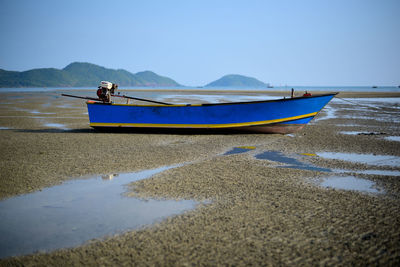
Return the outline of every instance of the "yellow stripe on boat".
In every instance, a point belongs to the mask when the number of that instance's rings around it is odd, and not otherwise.
[[[278,119],[261,121],[250,122],[238,123],[214,124],[164,124],[142,123],[90,123],[90,127],[157,127],[161,128],[165,127],[166,128],[170,127],[175,128],[221,128],[234,127],[255,126],[283,122],[300,119],[311,117],[317,115],[318,112],[314,112],[312,113],[290,117]]]

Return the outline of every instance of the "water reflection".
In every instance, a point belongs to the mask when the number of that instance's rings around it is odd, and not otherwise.
[[[223,154],[226,155],[230,155],[244,153],[249,151],[252,150],[253,150],[257,147],[253,146],[242,146],[238,147],[234,147],[234,148],[230,150]]]
[[[285,164],[277,167],[280,168],[289,168],[314,171],[341,173],[356,173],[372,175],[396,176],[400,175],[400,171],[380,170],[353,170],[333,169],[317,167],[311,164],[300,161],[299,155],[295,155],[292,157],[286,155],[278,151],[266,151],[255,156],[258,159],[264,159]],[[329,187],[339,189],[373,193],[384,192],[383,190],[377,189],[375,183],[369,180],[364,179],[351,176],[329,176],[324,178],[321,184],[324,187]],[[317,153],[321,156],[332,156],[333,158],[340,158],[339,156],[347,155],[345,153],[331,153],[326,152],[322,153]],[[377,158],[373,154],[372,161],[375,165],[376,164],[382,160],[381,156]],[[367,154],[367,157],[358,157],[352,160],[371,160],[371,156]],[[300,155],[307,156],[317,156],[317,154],[305,153],[300,153]],[[388,156],[391,161],[395,160],[392,156]],[[344,157],[341,159],[346,159],[349,157]],[[358,154],[351,154],[352,156]],[[334,154],[335,157],[331,155]]]
[[[48,251],[60,248],[78,246],[91,239],[119,233],[158,221],[165,217],[180,213],[195,207],[196,202],[188,200],[181,201],[167,200],[148,200],[144,201],[137,199],[123,196],[125,184],[149,177],[155,174],[176,166],[171,166],[133,173],[126,173],[117,175],[113,174],[89,179],[68,181],[62,185],[46,188],[41,191],[4,200],[0,202],[0,258],[31,253],[39,251]]]
[[[103,180],[110,180],[114,179],[114,178],[119,176],[119,174],[105,174],[107,175],[103,175],[101,176]]]
[[[277,151],[266,151],[264,152],[255,156],[258,159],[263,159],[277,162],[286,164],[278,167],[285,168],[290,168],[306,170],[314,171],[327,172],[332,172],[332,170],[327,168],[323,168],[312,165],[313,164],[303,162],[293,157],[290,157],[285,155],[281,152]],[[315,155],[314,154],[304,153],[302,154],[307,156],[311,155]]]

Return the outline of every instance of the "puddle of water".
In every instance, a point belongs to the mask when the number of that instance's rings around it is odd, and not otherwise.
[[[7,130],[11,128],[8,127],[0,127],[0,130]]]
[[[400,136],[388,136],[390,137],[385,137],[386,140],[400,142]]]
[[[316,122],[323,120],[326,120],[333,119],[337,118],[336,113],[336,109],[332,107],[332,106],[328,104],[323,110],[322,114],[320,115],[312,121],[311,122],[313,125]]]
[[[366,105],[371,104],[370,108],[371,107],[376,107],[376,105],[388,105],[393,106],[393,104],[400,104],[400,99],[398,98],[346,98],[347,101],[356,102],[359,104]],[[372,105],[371,103],[372,101]]]
[[[357,173],[372,175],[392,176],[400,176],[400,171],[381,170],[380,170],[365,170],[361,171],[357,171]]]
[[[400,120],[398,119],[398,115],[377,114],[372,115],[374,116],[368,115],[363,116],[345,115],[341,116],[342,119],[362,120],[373,120],[382,122],[399,123],[400,123]]]
[[[255,156],[258,159],[263,159],[277,162],[286,164],[288,165],[280,166],[278,167],[285,168],[290,168],[306,170],[314,171],[327,172],[331,172],[333,171],[327,168],[321,168],[308,163],[304,163],[293,157],[289,157],[278,151],[266,151],[262,153]],[[310,156],[310,155],[314,156],[314,154],[304,153],[303,154],[303,155]]]
[[[325,152],[328,154],[320,153],[316,154],[310,153],[301,153],[292,157],[284,154],[278,151],[266,151],[255,156],[258,159],[264,159],[285,164],[277,167],[280,168],[289,168],[323,172],[346,173],[356,173],[373,175],[394,176],[400,176],[400,171],[380,170],[349,170],[321,168],[308,163],[303,162],[298,159],[299,155],[308,157],[317,156],[330,156],[336,159],[349,159],[353,160],[357,159],[360,160],[360,157],[355,157],[354,155],[361,156],[358,154],[332,153]],[[375,188],[375,183],[369,180],[358,178],[351,176],[341,177],[343,176],[331,176],[323,179],[322,186],[340,189],[374,193],[384,192]],[[396,164],[397,157],[387,156],[364,155],[360,155],[368,157],[361,157],[362,160],[370,160],[375,164],[383,164],[388,165],[387,160],[391,161],[390,163]],[[343,154],[349,156],[343,158]]]
[[[63,103],[65,104],[57,105],[57,108],[65,108],[66,109],[73,108],[71,104],[67,103]]]
[[[35,110],[30,111],[31,114],[38,114],[47,115],[56,114],[56,113],[42,112]]]
[[[396,98],[353,98],[355,99],[347,98],[343,100],[334,98],[324,109],[321,116],[319,116],[312,121],[312,124],[322,120],[332,119],[340,117],[340,118],[353,119],[371,119],[379,121],[388,121],[397,123],[399,122],[398,117],[399,114],[397,110],[393,112],[384,112],[386,113],[379,112],[380,109],[385,108],[399,109],[398,106],[400,102],[400,99]],[[349,115],[340,115],[336,114],[340,111],[347,110],[353,114]],[[351,108],[342,107],[338,108],[335,104],[344,104],[351,105]],[[365,115],[354,115],[358,113]]]
[[[365,127],[365,125],[357,124],[350,123],[348,124],[336,124],[336,126],[341,127]],[[367,127],[371,127],[373,126],[369,126]]]
[[[356,131],[342,131],[339,133],[349,135],[357,135],[361,133],[362,132]]]
[[[347,135],[358,135],[362,133],[363,132],[355,131],[342,131],[339,133]]]
[[[14,110],[23,112],[27,112],[31,114],[35,114],[48,115],[55,114],[57,113],[46,112],[42,112],[37,110],[33,110],[21,108],[15,107]]]
[[[57,128],[59,129],[68,130],[68,129],[64,124],[56,123],[45,123],[44,126],[51,128]]]
[[[400,171],[384,170],[354,170],[336,169],[331,170],[336,173],[352,173],[363,174],[372,175],[389,176],[400,176]]]
[[[228,155],[244,153],[251,150],[253,150],[257,147],[251,146],[242,146],[240,147],[235,147],[232,149],[223,154],[224,155]]]
[[[352,131],[342,131],[339,133],[349,135],[386,135],[386,133],[382,132],[368,132]]]
[[[44,108],[47,108],[51,106],[53,104],[49,102],[46,103],[42,104],[43,109]]]
[[[257,148],[254,146],[241,146],[237,148],[240,148],[244,149],[253,150]]]
[[[264,159],[292,165],[302,165],[303,163],[294,158],[289,157],[285,156],[282,152],[276,151],[266,151],[264,152],[255,156],[258,159]]]
[[[117,234],[159,221],[165,217],[180,213],[194,208],[197,202],[189,200],[178,201],[170,200],[141,200],[124,196],[124,185],[134,181],[147,178],[155,174],[177,166],[172,166],[132,173],[128,173],[116,175],[110,175],[88,179],[68,181],[58,186],[44,189],[40,191],[7,199],[0,202],[0,258],[33,253],[39,251],[50,251],[55,249],[78,246],[91,239]]]
[[[343,177],[339,176],[331,176],[333,177],[328,177],[324,178],[321,184],[321,186],[329,188],[358,191],[363,192],[373,193],[377,193],[381,192],[381,191],[375,188],[374,189],[375,183],[369,180],[358,178],[351,176],[347,176]]]
[[[317,155],[323,158],[329,159],[333,159],[347,161],[371,165],[380,166],[400,166],[400,157],[393,156],[389,155],[379,155],[367,154],[345,153],[323,152],[319,152],[321,153],[317,153]]]

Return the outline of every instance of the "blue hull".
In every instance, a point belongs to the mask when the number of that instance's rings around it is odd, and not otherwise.
[[[228,128],[248,130],[269,133],[286,133],[293,132],[301,128],[314,118],[318,113],[335,95],[335,93],[330,94],[320,95],[308,97],[299,97],[275,100],[228,103],[181,105],[140,105],[118,104],[101,103],[91,101],[87,102],[90,124],[91,127],[129,127],[172,128],[194,128],[205,129]]]

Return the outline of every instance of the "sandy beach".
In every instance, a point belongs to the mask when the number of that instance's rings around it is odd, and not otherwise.
[[[199,201],[197,208],[136,230],[91,240],[80,246],[42,253],[0,259],[0,265],[54,266],[89,265],[132,265],[136,266],[161,265],[177,266],[202,265],[398,265],[400,261],[400,187],[399,172],[400,142],[396,140],[400,135],[400,93],[342,92],[304,129],[292,135],[233,133],[200,133],[139,131],[129,132],[99,132],[90,128],[84,100],[60,97],[59,92],[0,93],[0,110],[0,199],[4,200],[92,175],[131,172],[181,164],[149,178],[128,184],[126,196],[144,199],[187,199]],[[323,187],[320,183],[328,176],[349,176],[373,182],[377,193],[372,193]],[[388,160],[376,160],[369,164],[338,159],[324,157],[326,152],[365,155],[388,156]],[[284,162],[259,156],[271,151],[282,158],[294,159],[302,164],[289,167]],[[276,91],[267,93],[274,96],[288,96],[287,92]],[[370,170],[379,171],[391,171],[390,175],[371,174]],[[224,154],[235,148],[242,148],[241,153]],[[318,168],[346,171],[325,172]],[[261,92],[246,92],[258,96]],[[208,91],[204,94],[220,94]],[[196,91],[185,93],[202,94]],[[235,91],[224,94],[239,94]],[[128,93],[134,95],[134,89]],[[395,164],[384,164],[391,161]]]

